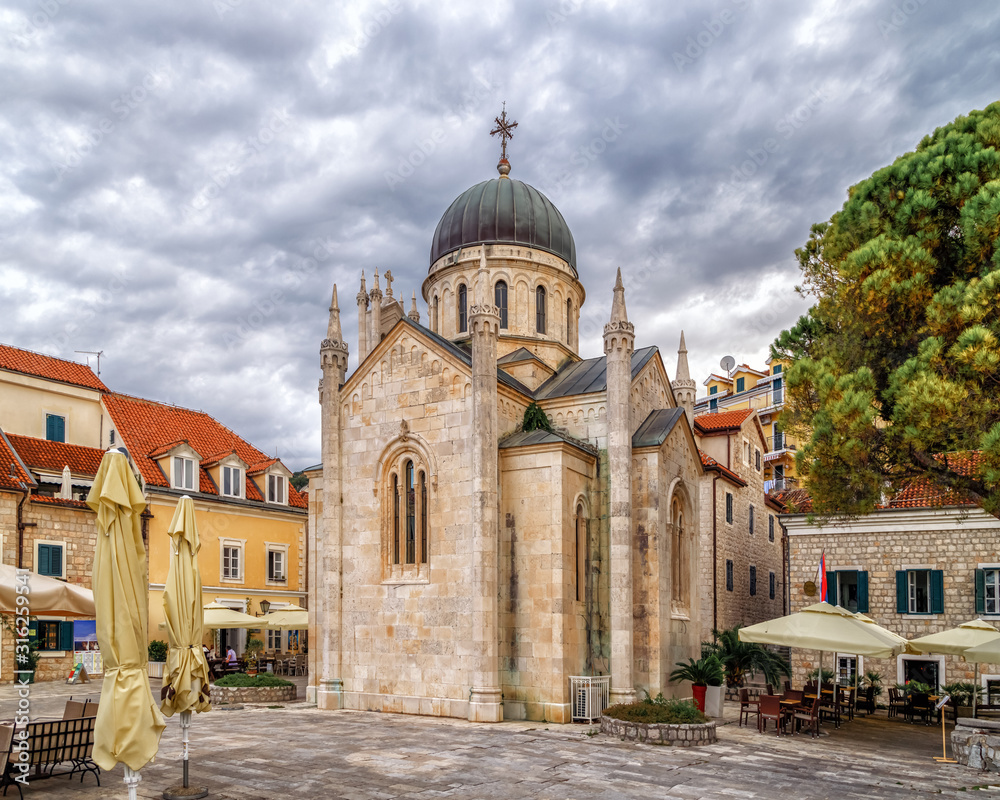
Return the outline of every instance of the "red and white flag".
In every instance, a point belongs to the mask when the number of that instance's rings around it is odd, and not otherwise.
[[[818,568],[816,582],[816,586],[819,591],[820,600],[823,602],[828,602],[828,591],[825,562],[825,550],[821,555],[821,559]]]

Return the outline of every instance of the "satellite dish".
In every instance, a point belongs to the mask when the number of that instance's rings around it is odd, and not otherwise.
[[[720,362],[720,366],[727,374],[732,370],[736,363],[735,358],[729,355],[725,355]]]

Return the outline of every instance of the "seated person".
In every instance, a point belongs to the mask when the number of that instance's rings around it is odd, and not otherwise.
[[[237,658],[235,650],[230,645],[227,650],[226,659],[227,666],[232,667],[237,667]]]

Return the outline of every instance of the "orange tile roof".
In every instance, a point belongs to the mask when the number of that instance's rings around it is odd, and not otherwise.
[[[146,483],[152,486],[169,487],[169,481],[152,456],[165,454],[173,446],[183,441],[200,454],[214,454],[234,452],[247,464],[255,465],[269,460],[268,456],[247,442],[206,413],[112,392],[104,398],[105,405],[125,446],[131,455]],[[200,471],[200,492],[217,496],[219,492],[203,466]],[[247,474],[246,487],[246,499],[263,502],[263,497],[255,482]],[[301,508],[307,507],[304,498],[290,485],[288,491],[289,506]]]
[[[738,409],[712,414],[703,414],[694,418],[694,425],[701,433],[721,432],[740,428],[745,420],[754,413],[754,409]]]
[[[68,499],[38,495],[31,495],[31,502],[41,504],[61,506],[80,509],[83,510],[92,511],[85,501]]]
[[[736,473],[723,465],[699,449],[698,451],[704,468],[710,470],[717,471],[731,481],[740,486],[746,486],[749,484]]]
[[[796,488],[798,489],[788,489],[769,495],[769,497],[784,505],[788,513],[810,513],[813,509],[811,497],[806,489]]]
[[[7,434],[0,430],[0,489],[11,489],[22,491],[28,487],[33,487],[37,484],[32,477],[9,441]]]
[[[29,468],[38,468],[61,472],[64,466],[69,466],[72,473],[92,476],[97,473],[104,451],[99,449],[59,442],[54,442],[20,435],[8,434],[9,441]]]
[[[6,345],[0,344],[0,370],[6,370],[92,389],[102,392],[109,392],[107,388],[87,365],[40,354]]]

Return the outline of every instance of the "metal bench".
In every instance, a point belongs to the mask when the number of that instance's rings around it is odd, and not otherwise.
[[[32,722],[17,730],[10,726],[0,726],[0,744],[8,740],[7,747],[0,751],[0,762],[3,766],[1,783],[4,797],[12,783],[17,786],[19,794],[23,799],[22,785],[36,780],[65,775],[71,777],[80,771],[81,784],[86,774],[92,773],[100,786],[100,769],[92,758],[96,717],[81,717],[52,721]],[[56,766],[68,763],[72,768],[56,772]]]

